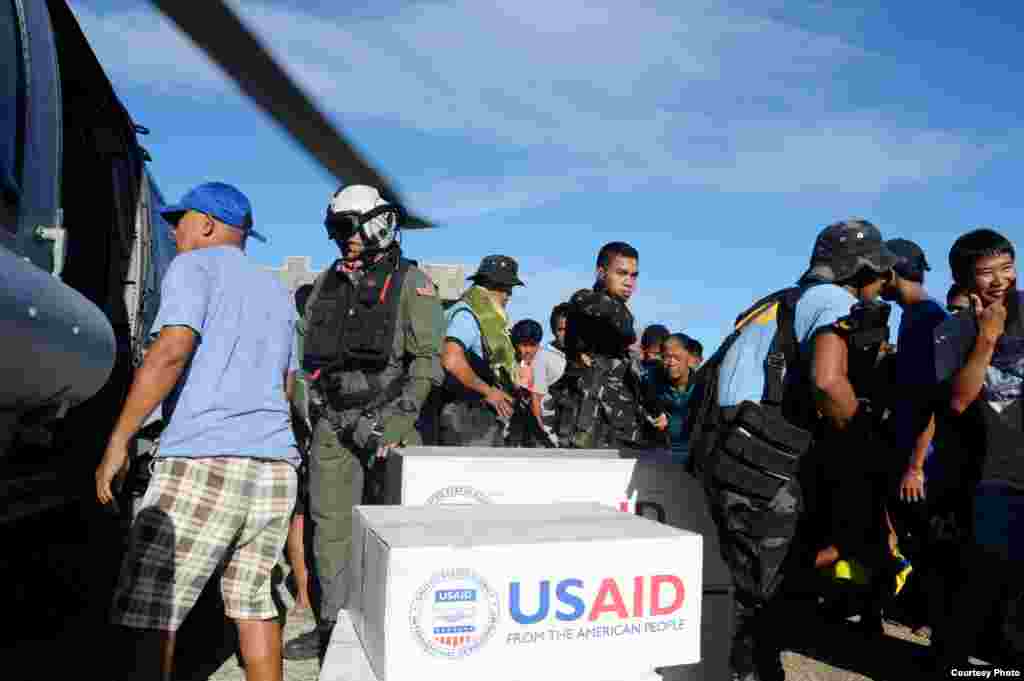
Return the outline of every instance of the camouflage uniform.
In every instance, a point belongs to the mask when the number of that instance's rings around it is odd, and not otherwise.
[[[567,363],[565,373],[550,389],[545,412],[550,414],[545,425],[554,431],[561,447],[582,448],[642,447],[644,438],[644,410],[640,403],[648,403],[642,389],[641,368],[638,361],[630,355],[629,348],[636,340],[633,316],[624,303],[614,298],[601,289],[582,289],[572,296],[567,316],[566,345]]]

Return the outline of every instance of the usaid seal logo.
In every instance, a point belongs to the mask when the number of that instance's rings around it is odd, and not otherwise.
[[[460,659],[475,652],[487,642],[494,632],[499,614],[498,596],[485,580],[471,570],[464,568],[439,571],[417,591],[410,608],[410,623],[413,634],[424,650],[430,654],[451,659]]]
[[[465,485],[452,485],[443,488],[432,494],[425,502],[426,505],[457,504],[490,504],[494,502],[485,494],[479,490],[471,486]]]

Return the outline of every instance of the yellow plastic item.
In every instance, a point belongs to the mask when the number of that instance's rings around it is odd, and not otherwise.
[[[867,586],[870,582],[872,571],[854,560],[840,559],[832,565],[820,569],[823,573],[837,580],[846,581],[856,584]],[[895,593],[899,594],[904,587],[909,576],[913,570],[912,566],[897,548],[892,551],[893,556],[903,562],[905,566],[895,577]]]

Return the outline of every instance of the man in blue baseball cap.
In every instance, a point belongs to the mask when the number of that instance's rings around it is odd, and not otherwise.
[[[164,207],[160,212],[174,229],[179,253],[210,244],[211,237],[218,242],[231,236],[240,237],[242,247],[246,238],[251,236],[264,243],[266,238],[253,230],[253,220],[251,204],[246,196],[234,186],[218,182],[209,182],[195,187],[185,195],[179,203]],[[225,228],[229,228],[231,232],[215,229],[216,223]]]
[[[226,614],[237,623],[247,679],[282,679],[281,629],[271,587],[271,574],[284,548],[297,492],[300,456],[291,427],[289,401],[297,368],[296,309],[282,283],[244,256],[246,237],[253,235],[251,203],[238,189],[218,182],[199,185],[162,214],[173,226],[178,252],[162,281],[160,307],[151,332],[158,335],[139,369],[96,474],[96,494],[101,504],[112,503],[111,483],[125,472],[131,439],[151,412],[162,403],[168,419],[153,466],[151,481],[141,502],[112,603],[113,622],[139,632],[133,669],[140,678],[171,678],[176,632],[211,577],[219,572]]]

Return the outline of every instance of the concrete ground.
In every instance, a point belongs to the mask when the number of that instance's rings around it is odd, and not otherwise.
[[[905,626],[890,623],[886,625],[888,637],[871,642],[858,639],[855,634],[847,634],[846,646],[825,646],[825,650],[815,651],[822,659],[806,654],[786,652],[783,659],[788,681],[886,681],[900,679],[926,678],[913,676],[918,666],[920,654],[926,650],[927,640],[913,635]],[[285,681],[317,681],[319,672],[317,661],[286,661],[284,669]],[[215,671],[203,678],[209,681],[245,681],[244,673],[234,656],[225,659]],[[314,622],[307,610],[305,613],[293,613],[288,619],[285,629],[286,640],[310,629]],[[665,681],[671,681],[672,677],[671,672],[665,676]],[[709,678],[707,681],[728,681]],[[834,632],[841,636],[842,632]]]

